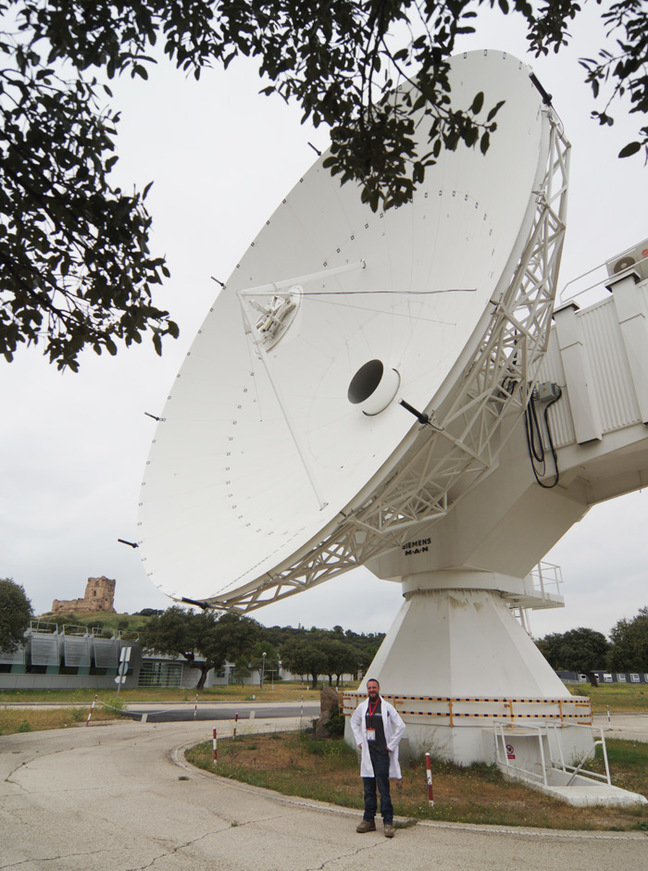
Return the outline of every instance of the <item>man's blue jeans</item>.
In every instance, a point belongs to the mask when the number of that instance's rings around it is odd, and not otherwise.
[[[393,807],[390,795],[389,768],[389,754],[386,750],[384,753],[376,752],[371,752],[371,756],[375,777],[363,777],[365,810],[364,811],[364,820],[373,821],[377,810],[377,788],[380,795],[380,807],[383,824],[393,824]]]

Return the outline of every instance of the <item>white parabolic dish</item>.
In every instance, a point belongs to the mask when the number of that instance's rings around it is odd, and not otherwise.
[[[398,402],[402,398],[419,410],[430,411],[452,392],[459,370],[479,344],[493,306],[508,285],[533,219],[534,197],[546,163],[548,132],[540,95],[530,80],[528,66],[500,52],[474,52],[452,59],[452,97],[455,107],[469,107],[479,90],[485,93],[485,109],[504,99],[486,156],[477,147],[443,153],[408,206],[373,214],[352,185],[342,186],[322,167],[323,155],[285,198],[248,249],[207,316],[183,364],[164,409],[149,456],[140,505],[141,546],[147,571],[154,584],[173,598],[224,603],[241,588],[251,588],[319,542],[393,472],[421,426]],[[348,399],[349,384],[360,368],[375,359],[389,378],[371,415]],[[427,151],[425,125],[421,125],[421,151]]]

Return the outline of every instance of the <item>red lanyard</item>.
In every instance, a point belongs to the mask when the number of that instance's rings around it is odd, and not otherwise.
[[[373,718],[373,716],[380,702],[380,698],[378,698],[375,703],[373,710],[371,708],[371,703],[369,700],[368,705],[368,710],[370,722],[372,722]]]

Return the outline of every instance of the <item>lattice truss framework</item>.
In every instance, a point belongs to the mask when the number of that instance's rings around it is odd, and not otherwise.
[[[422,426],[415,440],[391,477],[374,489],[364,502],[347,507],[333,532],[315,544],[294,563],[281,567],[222,599],[210,597],[205,604],[218,609],[247,612],[279,600],[359,566],[403,543],[412,535],[412,527],[444,517],[464,494],[474,487],[491,469],[505,440],[527,405],[548,343],[564,234],[570,146],[551,107],[545,107],[549,124],[549,148],[544,177],[535,194],[535,211],[531,229],[510,283],[499,300],[491,300],[492,312],[486,330],[477,350],[460,375],[450,397],[437,409],[427,408],[431,423]]]

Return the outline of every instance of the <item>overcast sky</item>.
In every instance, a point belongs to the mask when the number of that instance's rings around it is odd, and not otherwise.
[[[146,607],[164,608],[171,604],[146,578],[137,551],[118,543],[117,539],[137,540],[136,513],[142,472],[156,423],[144,413],[159,414],[181,362],[218,289],[210,275],[224,282],[268,216],[316,157],[309,142],[323,150],[327,145],[326,131],[300,125],[300,111],[257,94],[259,83],[251,64],[236,64],[226,73],[213,71],[197,83],[166,67],[156,69],[148,83],[121,81],[115,88],[117,106],[122,109],[117,175],[124,188],[155,182],[147,202],[154,219],[153,251],[166,254],[172,276],[156,299],[181,325],[181,339],[167,342],[162,360],[147,345],[110,357],[84,353],[80,374],[57,372],[35,348],[19,353],[13,363],[0,362],[1,425],[0,430],[0,574],[23,585],[37,614],[50,610],[53,598],[68,599],[83,596],[87,577],[104,575],[117,580],[115,609],[132,613]],[[628,118],[603,131],[590,119],[591,101],[577,57],[596,53],[595,18],[581,31],[572,50],[537,62],[525,55],[520,32],[492,20],[465,47],[500,49],[527,59],[551,94],[573,147],[568,224],[560,286],[648,236],[646,205],[648,173],[640,157],[620,162],[616,154],[633,135]],[[562,567],[566,608],[531,614],[531,626],[537,636],[585,625],[607,634],[619,619],[634,616],[648,601],[646,588],[648,496],[636,493],[594,508],[545,558]],[[330,627],[337,624],[360,631],[387,631],[401,603],[399,585],[374,579],[367,570],[360,569],[253,614],[263,623]]]

